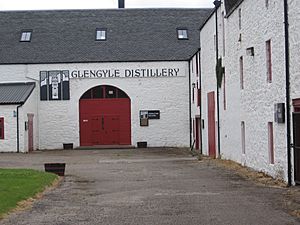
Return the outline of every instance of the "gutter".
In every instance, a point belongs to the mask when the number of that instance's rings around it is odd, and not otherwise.
[[[285,60],[286,80],[286,101],[287,121],[286,127],[287,131],[287,156],[288,182],[288,186],[292,186],[291,166],[291,117],[290,112],[291,114],[290,97],[290,64],[289,37],[289,32],[288,11],[288,1],[284,0],[284,21],[285,41]]]
[[[191,65],[191,61],[189,60],[188,64],[189,68],[189,84],[188,82],[189,88],[189,128],[190,138],[189,136],[190,140],[190,147],[191,149],[193,144],[192,141],[192,122],[191,107],[191,103],[192,105],[191,100],[191,67],[190,69]]]
[[[20,134],[19,129],[20,131],[19,126],[19,109],[23,104],[22,102],[19,106],[18,104],[16,111],[17,109],[17,153],[21,152],[20,151],[20,141],[19,138],[20,140],[19,136],[19,132]]]
[[[218,80],[216,75],[217,83],[216,81],[217,93],[217,116],[218,124],[217,122],[218,127],[217,127],[218,145],[218,157],[219,159],[221,154],[220,147],[220,109],[219,104],[220,106],[219,99],[219,93]],[[217,12],[218,14],[218,9],[221,5],[221,1],[220,0],[216,0],[214,1],[215,9],[215,20],[216,38],[216,63],[217,65],[219,55],[218,42],[218,17]]]

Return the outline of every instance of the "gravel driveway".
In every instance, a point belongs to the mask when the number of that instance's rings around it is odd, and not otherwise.
[[[47,162],[67,162],[66,176],[58,188],[46,193],[44,197],[36,202],[31,209],[14,214],[4,220],[0,221],[0,225],[88,225],[104,224],[109,225],[162,225],[166,224],[173,225],[218,225],[289,225],[300,224],[299,219],[291,216],[285,210],[282,199],[284,189],[280,188],[261,187],[236,175],[231,172],[211,164],[207,160],[199,161],[189,155],[187,151],[182,149],[133,149],[129,150],[73,150],[37,152],[30,154],[0,154],[0,167],[33,168],[43,170],[43,164]]]

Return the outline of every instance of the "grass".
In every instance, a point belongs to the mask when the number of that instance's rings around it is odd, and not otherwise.
[[[19,202],[30,198],[41,192],[48,186],[52,184],[57,177],[55,174],[45,173],[46,172],[37,171],[29,169],[0,169],[0,218],[10,211],[17,207]]]

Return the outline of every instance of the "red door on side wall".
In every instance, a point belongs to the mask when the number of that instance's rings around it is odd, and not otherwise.
[[[196,131],[195,133],[196,137],[196,149],[199,150],[200,148],[200,118],[195,117],[197,118],[195,118],[196,124],[196,129],[195,127]]]
[[[213,92],[211,92],[207,94],[208,108],[208,146],[209,156],[216,158],[216,142],[215,123],[215,93]]]
[[[34,114],[27,114],[28,120],[28,151],[31,152],[34,150],[33,137],[33,120]]]
[[[123,91],[111,86],[98,86],[87,91],[80,100],[79,104],[80,118],[80,145],[83,146],[108,145],[131,145],[131,120],[130,99]],[[97,93],[101,91],[101,94]]]

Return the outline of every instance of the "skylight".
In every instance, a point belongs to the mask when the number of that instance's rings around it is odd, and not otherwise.
[[[183,40],[184,39],[188,39],[188,30],[186,29],[177,29],[177,35],[178,39]]]
[[[21,32],[21,36],[20,41],[23,42],[30,42],[31,41],[32,31],[30,31],[26,30],[28,31],[23,31]]]
[[[96,40],[99,41],[105,41],[106,39],[106,29],[96,29]]]

